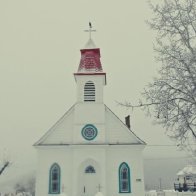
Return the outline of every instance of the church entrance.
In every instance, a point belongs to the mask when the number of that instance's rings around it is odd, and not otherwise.
[[[100,172],[98,167],[96,167],[96,164],[91,164],[93,163],[88,161],[86,164],[82,164],[82,167],[80,169],[79,186],[79,195],[86,196],[95,196],[95,195],[98,191],[100,184],[100,177],[99,179],[100,173],[98,172]]]
[[[86,167],[84,173],[84,183],[83,194],[87,196],[93,196],[95,195],[97,191],[96,190],[96,186],[98,185],[98,181],[96,175],[96,171],[94,167],[90,165]]]

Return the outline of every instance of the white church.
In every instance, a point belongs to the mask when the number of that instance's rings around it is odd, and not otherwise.
[[[142,152],[146,144],[130,130],[129,123],[125,124],[103,103],[103,90],[106,83],[106,73],[103,71],[100,59],[100,49],[96,47],[91,37],[85,47],[81,51],[81,57],[78,70],[74,75],[75,80],[77,87],[77,101],[54,125],[41,139],[34,144],[38,155],[38,163],[36,183],[36,196],[66,195],[67,196],[93,196],[97,195],[108,196],[145,196],[144,187],[143,164]]]

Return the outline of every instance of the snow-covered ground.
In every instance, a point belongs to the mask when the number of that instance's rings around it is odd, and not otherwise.
[[[196,196],[196,192],[179,192],[172,190],[166,190],[160,191],[152,190],[147,192],[146,192],[145,196]]]
[[[7,193],[0,193],[1,196],[33,196],[28,192],[21,192],[19,193],[9,192]]]

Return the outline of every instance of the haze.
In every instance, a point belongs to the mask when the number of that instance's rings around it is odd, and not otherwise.
[[[103,69],[107,74],[107,85],[104,92],[105,104],[123,120],[126,115],[131,114],[131,126],[133,131],[148,144],[144,152],[144,163],[146,184],[146,188],[157,188],[161,177],[165,187],[172,187],[176,172],[187,163],[186,154],[177,150],[175,143],[169,140],[164,134],[165,130],[159,126],[152,123],[153,119],[145,116],[144,112],[139,110],[132,111],[118,106],[116,102],[132,101],[136,102],[141,96],[140,91],[156,76],[159,66],[154,60],[153,44],[155,35],[144,22],[152,17],[147,1],[135,1],[125,0],[121,1],[87,0],[80,1],[72,0],[28,0],[0,0],[0,88],[1,92],[0,105],[0,156],[11,160],[12,164],[0,178],[1,189],[22,175],[36,171],[36,153],[32,145],[75,103],[76,87],[73,75],[77,70],[80,58],[80,50],[88,40],[88,34],[83,31],[88,28],[89,20],[97,31],[92,36],[94,41],[101,51]]]

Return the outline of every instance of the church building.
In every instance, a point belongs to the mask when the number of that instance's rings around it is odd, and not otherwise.
[[[97,195],[110,196],[144,196],[144,186],[143,165],[142,152],[146,144],[130,129],[129,123],[124,123],[103,103],[103,90],[106,83],[106,74],[103,70],[100,58],[100,49],[96,47],[91,37],[85,46],[81,51],[81,57],[78,69],[74,76],[77,88],[77,97],[76,102],[49,130],[41,139],[34,144],[38,155],[38,162],[36,182],[36,196],[64,195],[69,196],[93,196]]]

